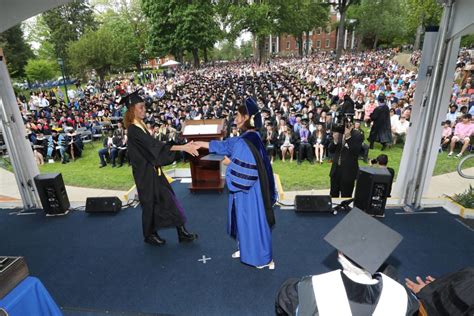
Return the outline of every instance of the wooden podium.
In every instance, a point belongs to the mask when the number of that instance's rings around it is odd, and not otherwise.
[[[190,157],[190,162],[192,182],[189,187],[190,191],[193,192],[207,190],[217,190],[218,192],[222,192],[225,184],[225,181],[221,177],[220,161],[215,161],[201,160],[201,158],[209,154],[208,149],[200,148],[198,157]],[[184,123],[182,136],[189,141],[204,141],[208,142],[212,140],[222,140],[225,135],[225,119],[211,119],[209,120],[189,120]]]

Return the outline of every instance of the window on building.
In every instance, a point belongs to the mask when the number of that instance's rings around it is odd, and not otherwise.
[[[287,41],[286,49],[289,50],[290,48],[290,43],[291,42]]]
[[[331,33],[331,28],[329,25],[326,29],[326,33],[329,34]]]
[[[330,46],[330,40],[328,39],[326,39],[326,48],[329,48]]]
[[[300,45],[300,44],[297,40],[296,42],[296,48],[299,49]]]
[[[319,39],[316,43],[316,48],[318,48],[318,50],[321,46],[321,42]]]
[[[309,36],[312,36],[313,35],[313,31],[310,31],[309,34]]]
[[[318,29],[317,27],[316,34],[319,35],[320,35],[322,30],[322,29],[320,26]]]

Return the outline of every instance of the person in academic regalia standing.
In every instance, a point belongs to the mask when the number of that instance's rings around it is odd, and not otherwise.
[[[392,143],[391,125],[390,116],[390,110],[386,102],[385,96],[381,94],[378,97],[378,101],[379,105],[376,107],[370,116],[370,118],[373,122],[368,139],[370,143],[370,149],[374,149],[374,142],[378,142],[382,144],[382,150],[385,150],[386,146]]]
[[[239,250],[232,254],[232,258],[240,258],[240,262],[259,268],[275,269],[272,253],[272,242],[271,229],[275,222],[273,207],[277,199],[272,168],[264,145],[257,130],[261,128],[261,118],[257,104],[252,98],[248,98],[244,103],[238,107],[235,123],[244,132],[240,136],[229,138],[224,141],[195,142],[199,147],[208,148],[209,152],[227,156],[224,163],[228,165],[226,172],[226,183],[230,192],[229,197],[228,220],[227,231],[238,242]]]
[[[138,90],[122,98],[121,102],[128,108],[125,117],[125,125],[127,129],[128,141],[128,153],[133,174],[143,212],[142,217],[143,234],[145,242],[154,245],[165,245],[165,240],[160,237],[157,232],[158,228],[177,227],[179,242],[194,241],[198,235],[187,232],[185,225],[186,219],[182,208],[173,190],[160,167],[173,163],[176,151],[184,151],[194,156],[198,156],[197,147],[192,143],[180,146],[170,144],[156,140],[149,133],[143,120],[146,115],[145,102],[138,94]]]

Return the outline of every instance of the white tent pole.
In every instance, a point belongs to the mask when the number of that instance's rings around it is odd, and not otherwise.
[[[23,205],[25,209],[31,209],[40,207],[39,199],[34,182],[34,177],[39,174],[39,170],[36,164],[30,142],[28,141],[23,120],[17,103],[1,48],[0,51],[0,124],[13,168]]]

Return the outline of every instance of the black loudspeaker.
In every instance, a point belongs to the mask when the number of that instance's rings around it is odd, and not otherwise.
[[[87,198],[86,203],[85,212],[90,213],[117,213],[122,207],[122,201],[117,197],[93,197],[91,198]]]
[[[354,201],[354,206],[364,211],[370,215],[380,216],[384,216],[384,213],[389,189],[392,181],[392,177],[388,170],[384,168],[364,167],[360,167],[356,187]]]
[[[67,213],[70,206],[70,204],[64,183],[61,173],[54,173],[52,174],[41,174],[35,177],[34,179],[39,196],[44,210],[47,214],[52,215],[58,215]]]
[[[295,198],[295,212],[332,212],[332,201],[329,195],[320,196],[316,195],[296,195]]]

